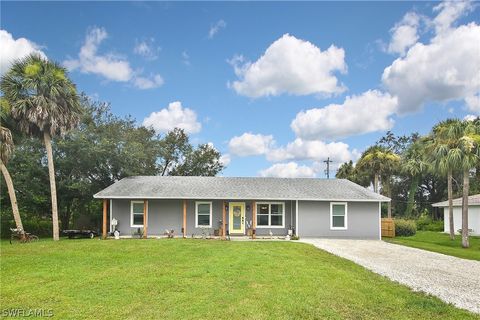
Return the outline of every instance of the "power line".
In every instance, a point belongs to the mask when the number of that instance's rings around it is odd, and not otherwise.
[[[332,162],[328,156],[327,160],[322,161],[325,163],[326,163],[325,176],[326,174],[327,179],[329,179],[330,173],[330,163],[334,162],[333,161]]]

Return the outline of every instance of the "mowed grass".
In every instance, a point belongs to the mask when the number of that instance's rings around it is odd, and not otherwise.
[[[470,248],[462,248],[461,243],[461,235],[455,235],[455,240],[451,240],[448,234],[438,232],[424,231],[417,231],[416,235],[408,237],[384,238],[383,240],[393,243],[400,244],[408,246],[427,250],[470,260],[480,260],[480,237],[469,237],[470,244]]]
[[[349,261],[339,258],[306,244],[289,242],[237,242],[183,239],[102,241],[85,239],[81,240],[44,241],[23,245],[9,245],[7,241],[1,243],[1,308],[52,309],[56,318],[63,319],[313,319],[479,319],[479,316],[443,303],[439,299],[410,291],[407,287],[392,282]]]

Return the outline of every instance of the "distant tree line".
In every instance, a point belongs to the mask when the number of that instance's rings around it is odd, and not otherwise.
[[[440,218],[431,204],[449,199],[450,204],[448,209],[451,235],[454,239],[453,215],[451,202],[453,198],[463,197],[462,222],[462,245],[468,248],[468,195],[480,193],[480,118],[472,120],[449,119],[441,122],[434,126],[429,134],[421,137],[418,133],[402,136],[397,136],[389,132],[372,146],[365,150],[355,165],[352,161],[341,164],[335,177],[348,179],[366,187],[372,186],[375,191],[383,194],[392,199],[386,209],[386,216],[410,219],[418,219],[421,214],[429,213],[435,218]]]

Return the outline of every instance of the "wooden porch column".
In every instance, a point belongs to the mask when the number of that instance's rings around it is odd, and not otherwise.
[[[108,201],[107,199],[103,199],[103,215],[102,232],[102,239],[106,239],[107,237],[107,201]]]
[[[222,203],[222,239],[225,239],[226,237],[226,207],[226,203],[224,200]]]
[[[183,203],[183,237],[186,238],[186,234],[187,230],[186,231],[187,224],[186,226],[187,216],[187,200],[184,200]]]
[[[255,239],[256,237],[256,228],[257,224],[256,217],[256,203],[254,200],[252,203],[252,239]]]
[[[147,238],[148,228],[148,200],[144,200],[143,218],[143,223],[144,227],[143,238],[145,239]]]

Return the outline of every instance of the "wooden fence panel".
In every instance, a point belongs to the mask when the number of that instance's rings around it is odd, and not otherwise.
[[[392,219],[386,218],[382,218],[381,221],[381,233],[382,237],[391,237],[391,238],[395,237],[395,229],[394,220]]]

